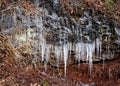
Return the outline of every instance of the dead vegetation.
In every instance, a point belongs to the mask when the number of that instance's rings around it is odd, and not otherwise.
[[[75,17],[79,17],[83,14],[84,10],[89,9],[94,13],[92,14],[97,13],[108,16],[114,20],[115,21],[117,22],[115,23],[120,22],[119,19],[120,21],[120,5],[119,7],[120,2],[119,0],[115,1],[116,0],[80,0],[82,1],[78,0],[73,0],[75,1],[69,0],[60,0],[62,6],[61,9],[62,9],[61,14],[65,15],[69,15]]]
[[[29,86],[72,86],[76,86],[77,84],[81,86],[80,81],[81,81],[84,83],[90,83],[95,82],[93,83],[97,86],[119,86],[120,84],[120,57],[118,57],[118,59],[111,61],[106,62],[103,64],[102,62],[97,64],[95,64],[93,65],[93,69],[91,77],[91,81],[90,78],[88,64],[82,63],[79,65],[77,64],[67,67],[67,76],[66,78],[67,80],[64,79],[64,69],[55,69],[51,67],[48,66],[46,73],[43,65],[44,64],[39,62],[36,69],[35,70],[32,64],[31,65],[32,59],[30,58],[26,58],[29,57],[27,54],[23,56],[23,53],[24,51],[28,53],[28,50],[25,49],[31,49],[31,45],[27,44],[27,43],[20,46],[16,48],[10,43],[10,39],[9,37],[4,35],[0,35],[0,86],[24,86],[22,85]],[[74,2],[74,0],[60,0],[63,6],[62,12],[65,12],[65,14],[69,13],[72,15],[81,15],[82,11],[86,9],[86,6],[90,5],[92,9],[97,9],[95,10],[103,9],[101,8],[105,5],[99,0],[97,0],[97,2],[94,1],[96,0],[84,0],[84,2],[79,2],[78,4],[76,1],[81,1],[79,0],[75,0],[75,2],[75,4],[77,4],[77,8],[71,5],[70,2],[70,1],[73,2]],[[34,13],[35,8],[33,4],[30,3],[32,2],[23,2],[25,3],[21,3],[25,9],[25,12]],[[118,6],[113,10],[117,10],[115,14],[112,14],[115,19],[119,20],[119,11],[118,11],[120,7],[117,5]],[[9,6],[5,9],[1,11],[5,11],[12,7],[13,6]],[[16,31],[12,32],[15,34],[18,32]],[[21,63],[19,59],[23,59]],[[68,1],[70,3],[65,3]],[[81,8],[78,6],[82,6]],[[98,6],[97,7],[97,8],[94,7]]]
[[[22,55],[18,52],[10,42],[9,38],[7,36],[1,35],[0,36],[0,62],[2,62],[6,61],[11,62],[15,60],[16,59],[17,60],[18,59],[22,59]]]

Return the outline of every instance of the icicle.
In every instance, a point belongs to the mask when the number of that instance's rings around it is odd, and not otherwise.
[[[87,48],[86,52],[87,56],[86,58],[86,62],[88,62],[89,56],[89,48],[87,43],[86,46],[86,50]]]
[[[79,55],[79,62],[80,64],[80,60],[82,57],[81,53],[82,51],[82,43],[78,43],[79,45],[78,44],[79,51],[78,49]],[[83,50],[83,52],[84,52],[84,51]],[[84,57],[83,56],[83,58],[84,58]]]
[[[80,64],[80,59],[85,58],[81,56],[81,54],[82,50],[81,52],[82,47],[81,49],[81,43],[77,43],[76,46],[76,54],[78,54],[76,58],[76,60],[78,60]],[[84,51],[83,50],[83,52],[84,52]]]
[[[44,59],[44,63],[45,71],[47,70],[47,64],[49,60],[50,54],[50,50],[51,46],[50,45],[46,45],[45,53],[44,57],[45,55]]]
[[[39,0],[35,0],[35,2],[34,2],[36,6],[39,6],[40,2],[39,4]]]
[[[60,50],[60,61],[64,60],[63,59],[63,47],[61,45]]]
[[[92,62],[93,64],[92,55],[93,54],[94,50],[93,44],[89,44],[89,63],[90,75],[91,77],[92,71]]]
[[[96,52],[96,56],[97,58],[101,58],[101,46],[102,48],[101,44],[102,45],[101,41],[101,37],[99,38],[97,38],[96,41],[96,50],[97,48]]]
[[[92,59],[93,55],[93,54],[95,50],[95,43],[93,42],[92,44],[88,44],[87,42],[86,46],[87,50],[86,49],[87,55],[86,61],[88,61],[89,65],[90,75],[91,77],[92,69],[93,57]]]
[[[69,46],[65,45],[64,44],[63,49],[64,61],[64,71],[66,77],[66,71],[67,65],[68,53],[68,47]]]
[[[115,27],[115,31],[118,36],[120,36],[120,28],[119,27]]]
[[[58,64],[59,66],[59,60],[61,51],[60,46],[55,46],[55,55],[57,59]]]
[[[42,39],[41,47],[42,49],[41,48],[42,56],[42,61],[44,61],[44,60],[45,56],[44,58],[45,54],[45,50],[46,46],[45,39]]]
[[[14,25],[15,28],[17,25],[17,20],[16,22],[17,18],[16,13],[14,9],[13,19]]]
[[[56,6],[59,2],[59,0],[54,0],[53,2]]]
[[[79,52],[80,56],[79,54],[81,60],[85,60],[85,56],[86,58],[85,53],[86,53],[85,48],[85,44],[82,42],[80,42],[79,45]]]

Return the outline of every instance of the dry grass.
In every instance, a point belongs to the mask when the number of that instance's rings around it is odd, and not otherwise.
[[[6,36],[0,35],[0,58],[2,61],[0,62],[5,61],[11,62],[14,61],[16,59],[20,59],[23,57],[21,55],[14,47],[10,42],[9,38]]]

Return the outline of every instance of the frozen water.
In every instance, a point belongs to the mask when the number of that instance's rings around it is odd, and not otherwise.
[[[63,48],[64,61],[64,66],[65,76],[66,74],[66,69],[67,65],[68,53],[68,45],[64,45]]]
[[[35,0],[35,2],[34,2],[36,6],[39,6],[40,2],[39,1],[41,0]]]
[[[17,25],[17,20],[16,22],[17,18],[16,20],[17,16],[15,10],[14,13],[13,17],[14,27],[18,26]]]
[[[97,48],[96,54],[97,52],[96,58],[100,58],[101,56],[101,44],[102,46],[101,40],[97,38],[96,41],[96,50]]]
[[[116,32],[119,37],[120,35],[120,28],[116,27],[115,28],[115,32]]]
[[[53,1],[55,5],[59,3],[59,0],[55,0]]]
[[[59,64],[59,62],[62,61],[64,62],[64,66],[65,76],[66,74],[67,69],[67,65],[69,54],[71,57],[72,52],[71,51],[74,51],[75,55],[75,57],[74,59],[78,61],[80,64],[80,61],[84,61],[88,63],[89,64],[90,74],[92,73],[92,65],[93,61],[97,61],[94,59],[99,58],[106,58],[106,56],[101,54],[102,50],[102,36],[98,37],[97,37],[94,39],[93,35],[88,35],[92,32],[88,32],[91,31],[97,32],[96,27],[94,31],[93,28],[93,23],[89,12],[84,12],[84,15],[80,18],[78,22],[73,18],[71,19],[67,16],[63,17],[58,15],[57,13],[53,11],[51,15],[49,14],[48,10],[44,8],[38,9],[40,7],[37,7],[37,11],[33,14],[32,15],[28,14],[26,15],[22,15],[22,13],[18,12],[21,16],[22,18],[21,25],[22,23],[21,28],[24,29],[25,33],[20,32],[16,38],[19,39],[18,42],[25,41],[32,40],[33,49],[32,53],[37,52],[41,53],[40,54],[39,59],[40,57],[45,64],[45,68],[46,70],[46,66],[49,61],[51,55],[49,54],[54,53],[55,55],[55,56],[58,66]],[[111,35],[109,31],[110,29],[111,28],[107,26],[109,25],[100,25],[103,27],[101,28],[106,28],[105,31],[106,36],[106,40],[107,42],[110,41],[110,37]],[[13,13],[12,19],[13,17],[13,23],[14,27],[17,27],[18,20],[17,19],[17,13],[15,10]],[[107,51],[106,53],[111,56],[110,46],[106,46]],[[39,5],[40,0],[35,0],[35,1],[36,6],[40,6]],[[115,28],[115,30],[118,36],[120,36],[119,33],[119,28]],[[59,2],[59,0],[53,0],[53,2],[56,6]],[[94,20],[99,24],[103,24],[96,18]],[[2,14],[0,21],[2,22],[4,19],[4,15]],[[49,36],[52,43],[46,39],[49,38]],[[42,13],[40,14],[39,15],[39,10]],[[18,7],[17,10],[19,10]],[[8,26],[9,28],[9,23]]]

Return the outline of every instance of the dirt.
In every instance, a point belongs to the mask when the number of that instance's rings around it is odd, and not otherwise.
[[[61,68],[61,69],[50,67],[48,64],[46,70],[45,69],[44,64],[40,62],[37,63],[37,67],[35,69],[34,66],[26,62],[26,65],[24,62],[26,61],[18,61],[14,60],[11,62],[7,61],[7,59],[4,59],[4,61],[1,61],[0,66],[0,86],[83,86],[86,84],[88,84],[88,86],[120,86],[120,57],[117,58],[117,59],[109,61],[104,62],[100,62],[93,64],[92,70],[92,74],[90,76],[89,69],[89,65],[86,63],[75,64],[67,67],[67,72],[65,76],[64,72],[64,68]]]

